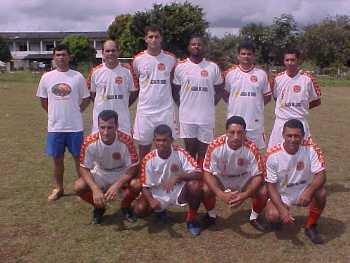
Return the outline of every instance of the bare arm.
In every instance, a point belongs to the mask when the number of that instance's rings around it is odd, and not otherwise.
[[[81,103],[80,106],[80,111],[83,112],[88,106],[90,102],[90,97],[86,98],[83,98]]]
[[[298,201],[298,205],[304,206],[308,206],[310,203],[315,192],[322,187],[323,187],[326,181],[326,175],[325,171],[322,171],[314,175],[314,177],[312,181],[305,189],[300,196]]]
[[[321,99],[316,99],[318,100],[311,101],[309,104],[309,109],[311,109],[320,105],[321,105]]]
[[[173,99],[177,106],[181,105],[180,104],[180,91],[181,87],[180,85],[172,84],[172,95]]]
[[[93,103],[94,103],[96,95],[96,92],[94,92],[90,91],[90,98]]]
[[[143,187],[143,188],[142,192],[146,200],[150,206],[153,210],[160,209],[161,207],[160,202],[157,200],[153,198],[151,191],[149,187]]]
[[[132,91],[130,92],[129,101],[129,107],[135,102],[138,97],[139,93],[139,90],[134,90],[136,91]]]
[[[268,95],[264,95],[263,99],[264,97],[264,105],[268,104],[271,100],[272,95],[270,94]]]
[[[106,202],[104,195],[102,191],[99,186],[98,186],[94,180],[92,175],[89,169],[84,167],[80,167],[80,173],[85,182],[87,183],[91,190],[93,194],[93,196],[94,204],[98,207],[104,207]]]
[[[215,90],[215,93],[214,102],[216,106],[220,100],[224,95],[224,83],[221,84],[216,86],[214,86]]]
[[[202,178],[202,173],[198,171],[196,171],[189,173],[184,173],[179,175],[171,176],[165,183],[164,181],[163,188],[168,192],[170,192],[176,184],[184,181],[199,180],[203,179]]]
[[[48,98],[41,98],[43,97],[40,98],[41,106],[46,112],[48,112]]]
[[[205,182],[214,194],[224,201],[226,204],[230,204],[231,199],[235,197],[236,193],[237,192],[224,192],[220,186],[218,182],[218,179],[210,173],[205,171],[204,174],[204,180]]]

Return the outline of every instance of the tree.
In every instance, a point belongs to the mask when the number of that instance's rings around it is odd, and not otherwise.
[[[0,61],[7,62],[11,60],[12,59],[10,50],[8,44],[8,43],[4,38],[0,37]]]
[[[92,47],[90,46],[89,39],[86,37],[81,35],[77,35],[71,34],[73,35],[69,35],[63,39],[62,43],[68,45],[71,55],[72,59],[71,63],[75,66],[76,66],[81,63],[85,62],[86,63],[92,63],[95,61],[96,55],[96,50]]]
[[[220,65],[220,67],[224,69],[229,67],[230,66],[235,63],[236,57],[236,49],[239,39],[237,36],[231,35],[226,35],[225,37],[221,38],[213,37],[209,38],[207,52],[206,57],[214,61]]]

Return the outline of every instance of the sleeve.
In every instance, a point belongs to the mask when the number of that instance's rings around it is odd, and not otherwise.
[[[250,157],[250,162],[249,167],[250,175],[253,176],[261,175],[264,173],[263,168],[262,158],[261,158],[260,154],[256,148],[256,150],[255,152],[251,152]]]
[[[125,155],[126,157],[125,159],[126,165],[128,168],[131,167],[138,165],[139,161],[138,162],[138,157],[136,148],[131,137],[130,136],[127,142],[127,154]]]
[[[175,68],[174,73],[173,84],[177,85],[181,85],[181,81],[180,70],[180,68],[178,64]]]
[[[225,91],[227,91],[229,94],[231,91],[230,76],[231,75],[230,72],[227,72],[225,75],[225,83],[224,87]]]
[[[95,78],[95,74],[92,72],[89,77],[88,83],[89,83],[88,89],[89,88],[91,92],[95,92],[96,94],[96,85]]]
[[[219,159],[214,148],[214,150],[209,149],[210,146],[209,145],[205,158],[203,165],[204,172],[205,171],[211,173],[214,175],[217,175],[222,174],[222,170],[220,168],[219,163]]]
[[[37,91],[36,96],[42,98],[48,98],[47,88],[45,84],[46,80],[45,82],[45,75],[43,75],[40,80]]]
[[[158,185],[158,183],[156,179],[156,177],[153,172],[152,161],[152,159],[144,158],[141,164],[141,170],[140,179],[143,187],[152,187],[156,185]]]
[[[314,77],[310,77],[310,80],[307,84],[308,91],[309,95],[309,102],[311,102],[320,99],[321,95],[321,91],[319,86],[315,78]]]
[[[312,144],[314,145],[310,148],[311,168],[311,172],[312,174],[316,174],[326,169],[325,165],[325,161],[324,156],[320,148],[316,144]]]
[[[80,166],[91,170],[92,169],[94,168],[95,157],[94,155],[93,146],[86,141],[85,141],[81,149],[80,158]]]
[[[265,179],[266,182],[271,183],[277,183],[278,181],[278,171],[277,173],[278,168],[277,164],[274,160],[274,157],[272,156],[268,156],[266,163],[266,169],[267,175]]]
[[[196,171],[200,171],[196,162],[192,156],[190,156],[190,154],[184,151],[179,151],[180,158],[182,169],[185,173],[190,173]]]
[[[275,77],[274,77],[271,79],[270,86],[272,90],[272,94],[275,99],[277,99],[278,95],[277,84]]]
[[[218,65],[216,63],[215,65],[215,75],[214,84],[215,86],[220,85],[223,83],[223,78],[222,73]]]
[[[80,97],[84,99],[90,97],[90,93],[88,89],[87,84],[83,76],[80,73],[79,80],[80,96]]]
[[[268,96],[272,94],[271,88],[270,85],[267,74],[264,72],[263,86],[263,90],[262,91],[264,96]]]

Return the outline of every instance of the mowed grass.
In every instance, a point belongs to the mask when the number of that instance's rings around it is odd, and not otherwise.
[[[313,135],[326,155],[328,174],[327,188],[329,196],[327,206],[319,223],[319,229],[326,242],[323,246],[314,246],[304,235],[302,226],[307,214],[307,209],[293,208],[296,219],[295,225],[287,227],[278,233],[258,233],[248,224],[249,202],[245,203],[240,209],[231,210],[218,201],[219,220],[216,226],[203,231],[199,237],[193,238],[188,235],[184,222],[185,211],[177,208],[171,209],[171,223],[166,226],[157,225],[151,218],[141,219],[135,224],[123,223],[118,203],[109,205],[103,225],[99,226],[90,225],[91,207],[77,199],[73,192],[72,184],[76,177],[71,157],[66,155],[65,189],[67,196],[54,203],[47,203],[47,194],[51,188],[52,163],[50,159],[45,156],[44,149],[46,134],[47,117],[35,95],[38,80],[40,76],[28,74],[15,74],[11,75],[0,75],[0,158],[1,162],[0,211],[0,262],[242,262],[350,262],[350,206],[348,201],[350,189],[349,173],[350,167],[349,157],[350,141],[349,131],[350,123],[350,87],[323,87],[322,106],[313,110],[309,119]],[[225,109],[222,101],[217,108],[217,134],[224,133]],[[266,130],[270,132],[273,122],[273,102],[266,109]],[[85,114],[86,127],[90,127],[91,106]],[[200,213],[205,213],[202,207]]]

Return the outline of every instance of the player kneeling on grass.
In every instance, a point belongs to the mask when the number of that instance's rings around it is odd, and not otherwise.
[[[122,212],[128,221],[134,221],[135,219],[130,208],[131,203],[137,196],[141,189],[139,182],[135,177],[137,173],[138,157],[132,138],[128,135],[118,130],[118,117],[117,113],[111,110],[104,110],[98,116],[98,124],[99,132],[86,137],[81,150],[80,163],[80,171],[82,177],[75,182],[75,190],[80,197],[94,206],[93,215],[93,224],[100,224],[105,211],[106,203],[116,199],[118,193],[122,193],[124,197],[121,203]]]
[[[190,206],[186,217],[188,231],[193,235],[199,235],[201,230],[199,222],[197,220],[197,212],[202,198],[201,169],[197,167],[195,160],[184,150],[178,146],[173,145],[172,130],[166,125],[158,125],[154,131],[154,143],[156,149],[146,155],[141,164],[141,180],[143,187],[143,194],[136,202],[134,206],[134,212],[138,215],[146,215],[154,211],[156,218],[163,222],[167,221],[166,209],[172,205],[184,206],[186,203]]]
[[[266,227],[261,222],[259,215],[265,207],[267,199],[267,190],[263,183],[264,166],[257,146],[246,138],[246,124],[243,118],[236,116],[232,116],[226,122],[226,133],[213,141],[209,146],[206,155],[203,168],[204,168],[204,200],[213,199],[214,195],[218,197],[231,207],[238,207],[248,198],[253,198],[252,209],[250,219],[251,225],[260,231],[264,231]],[[208,212],[204,218],[204,223],[208,225],[215,223],[216,214],[213,206]]]
[[[326,191],[324,185],[326,180],[324,156],[318,146],[313,143],[311,139],[303,140],[305,134],[302,122],[296,119],[291,119],[284,124],[283,133],[284,142],[273,147],[267,151],[267,159],[266,163],[267,175],[266,180],[270,199],[267,204],[266,209],[266,217],[269,222],[274,223],[273,226],[279,227],[281,221],[285,224],[291,224],[295,221],[289,210],[290,206],[295,205],[309,207],[309,216],[305,224],[305,233],[313,243],[319,244],[323,242],[316,228],[316,224],[326,204]]]

